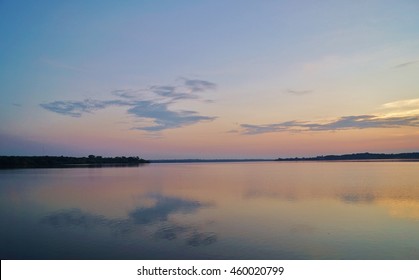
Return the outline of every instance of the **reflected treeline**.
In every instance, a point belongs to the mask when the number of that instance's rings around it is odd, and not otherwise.
[[[336,198],[343,202],[348,203],[373,203],[377,199],[377,195],[367,192],[357,192],[355,191],[351,192],[343,190],[342,193],[322,193],[320,190],[316,193],[303,193],[296,190],[291,190],[288,188],[283,189],[277,189],[276,191],[272,191],[260,189],[250,189],[243,193],[243,197],[248,199],[263,198],[270,198],[281,199],[290,201],[294,201],[300,199],[308,198],[315,197],[313,198],[329,197]]]
[[[375,196],[374,195],[369,193],[363,194],[351,193],[347,193],[349,194],[344,194],[340,196],[340,200],[349,203],[370,203],[374,202],[375,198]]]
[[[106,157],[90,155],[87,157],[75,157],[53,156],[0,156],[0,168],[4,169],[9,168],[43,168],[84,167],[119,166],[134,166],[150,162],[138,157]]]
[[[277,191],[279,190],[273,191],[269,190],[252,188],[253,189],[249,189],[243,193],[243,197],[247,199],[266,198],[282,199],[292,201],[297,199],[297,194],[295,191],[283,190]]]
[[[291,202],[295,202],[300,200],[329,199],[336,200],[348,204],[375,204],[386,208],[391,216],[401,218],[405,218],[419,220],[419,188],[409,187],[387,188],[383,187],[369,188],[324,188],[318,187],[318,188],[307,186],[306,190],[300,187],[279,187],[274,190],[270,189],[256,188],[252,188],[244,191],[243,196],[246,199],[276,199]]]
[[[384,189],[379,191],[361,189],[353,190],[343,188],[338,190],[322,189],[312,189],[308,188],[304,190],[299,188],[289,188],[286,187],[282,188],[278,188],[275,190],[261,189],[263,188],[258,189],[252,188],[247,190],[243,193],[243,197],[247,199],[268,198],[286,200],[292,201],[301,199],[322,198],[331,198],[339,200],[346,203],[372,203],[382,199],[405,200],[410,200],[419,201],[419,195],[414,192],[405,192],[407,193],[399,192],[389,192]]]
[[[100,215],[96,215],[77,209],[63,209],[45,216],[41,219],[41,223],[49,225],[57,228],[68,227],[73,227],[86,229],[103,228],[108,228],[114,235],[124,234],[137,233],[143,230],[151,230],[153,239],[170,240],[183,239],[185,243],[190,246],[196,246],[209,245],[217,241],[217,235],[213,232],[205,232],[200,230],[198,226],[194,225],[183,225],[169,220],[169,215],[176,213],[192,213],[205,205],[197,201],[187,200],[175,197],[171,197],[153,194],[149,196],[156,200],[155,206],[137,208],[129,213],[127,219],[113,219]]]

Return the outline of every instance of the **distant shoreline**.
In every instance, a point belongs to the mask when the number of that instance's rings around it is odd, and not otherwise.
[[[0,156],[0,169],[44,168],[81,168],[120,167],[130,167],[153,163],[223,163],[246,162],[306,162],[310,161],[323,162],[415,162],[419,161],[419,152],[411,153],[388,154],[368,153],[361,153],[338,155],[331,155],[312,157],[279,158],[275,159],[171,159],[147,160],[137,157],[104,157],[91,155],[87,157],[42,156]]]
[[[160,160],[150,160],[150,163],[205,163],[220,162],[220,163],[224,162],[228,163],[229,162],[271,162],[276,160],[274,159],[164,159]]]
[[[274,161],[419,161],[419,152],[407,153],[390,154],[378,153],[371,153],[365,152],[367,153],[359,153],[339,155],[329,155],[323,156],[311,157],[305,158],[307,157],[298,158],[300,157],[290,158],[279,158]]]

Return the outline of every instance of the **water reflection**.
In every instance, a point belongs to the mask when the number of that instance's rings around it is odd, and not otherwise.
[[[190,235],[187,239],[187,244],[194,247],[204,245],[210,245],[217,241],[217,237],[215,233],[204,233],[195,231],[190,234]]]
[[[344,202],[351,203],[370,203],[374,202],[375,198],[376,197],[372,194],[366,193],[368,194],[364,194],[352,193],[353,194],[348,193],[350,194],[345,194],[341,195],[340,199]]]
[[[79,209],[64,209],[50,213],[40,219],[41,224],[45,224],[55,228],[76,227],[86,230],[93,229],[100,227],[109,229],[115,235],[140,233],[143,229],[152,230],[151,234],[155,239],[174,240],[179,238],[183,239],[185,244],[191,246],[204,246],[213,244],[217,239],[217,235],[213,232],[208,232],[200,231],[198,225],[188,225],[179,223],[168,219],[170,215],[176,213],[192,213],[209,204],[204,204],[198,201],[181,199],[177,197],[164,196],[160,194],[151,194],[146,197],[155,199],[155,205],[148,207],[139,207],[128,213],[128,217],[124,219],[112,218],[108,218],[102,215],[97,215],[86,212]]]
[[[384,209],[387,215],[399,219],[408,219],[419,222],[419,167],[418,163],[358,163],[351,163],[299,164],[281,166],[283,173],[270,173],[270,180],[258,180],[242,189],[242,199],[249,200],[269,201],[274,200],[286,202],[302,203],[320,201],[325,205],[329,203],[342,202],[349,205],[370,206],[376,209]]]
[[[295,188],[291,190],[285,187],[279,186],[275,190],[257,189],[252,188],[248,189],[243,192],[243,198],[248,199],[258,199],[262,200],[269,199],[274,199],[286,201],[300,201],[316,199],[317,200],[338,200],[348,204],[373,204],[385,208],[390,216],[399,218],[408,219],[419,220],[419,187],[408,189],[397,187],[392,188],[390,192],[388,188],[376,188],[374,193],[362,188],[355,190],[345,190],[345,188],[330,190],[318,189],[315,191],[310,192],[310,188],[302,189]]]
[[[110,229],[114,233],[128,233],[133,231],[134,224],[129,220],[117,219],[110,219],[105,217],[101,215],[96,215],[86,212],[84,212],[79,209],[64,209],[48,214],[39,220],[42,224],[46,224],[56,228],[75,227],[86,229],[84,230],[93,229],[99,227],[104,227]]]
[[[200,202],[173,197],[163,196],[159,194],[148,195],[156,201],[154,206],[150,207],[141,207],[136,209],[129,213],[129,216],[138,224],[147,224],[155,222],[167,221],[169,215],[173,213],[179,212],[184,213],[192,213],[198,209],[203,206]]]
[[[383,199],[376,203],[379,205],[388,209],[390,216],[395,218],[402,219],[410,219],[419,222],[419,200],[406,199],[394,200]]]
[[[316,231],[316,227],[308,224],[296,224],[290,228],[290,233],[293,234],[312,234]]]
[[[419,163],[393,163],[235,163],[205,164],[154,164],[139,168],[124,168],[29,170],[0,171],[0,253],[3,259],[41,258],[48,259],[419,259]]]
[[[177,225],[169,224],[161,226],[154,234],[154,237],[158,239],[162,239],[171,240],[178,238],[179,235],[189,231],[191,227]]]

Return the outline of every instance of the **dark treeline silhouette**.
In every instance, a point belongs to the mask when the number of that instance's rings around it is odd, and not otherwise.
[[[416,161],[419,160],[419,152],[412,153],[403,153],[395,154],[373,153],[357,153],[353,154],[335,155],[331,155],[312,157],[307,157],[297,158],[299,157],[291,158],[278,158],[277,161],[344,161],[348,161],[377,160],[412,160]]]
[[[99,167],[104,165],[109,166],[133,166],[150,162],[138,157],[106,157],[90,155],[87,157],[76,157],[54,156],[0,156],[0,168],[43,168],[66,167],[79,167],[83,166],[90,167]]]

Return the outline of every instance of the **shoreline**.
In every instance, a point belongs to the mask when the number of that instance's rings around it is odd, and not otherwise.
[[[312,157],[304,157],[268,159],[169,159],[147,160],[137,157],[105,157],[90,155],[86,157],[42,156],[0,156],[0,169],[15,169],[38,168],[91,168],[114,167],[133,167],[147,164],[172,163],[224,163],[257,162],[419,162],[419,152],[411,153],[389,154],[380,154],[364,153],[337,155],[331,155]]]

